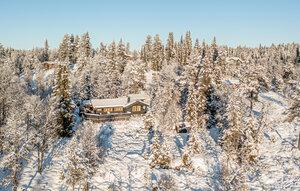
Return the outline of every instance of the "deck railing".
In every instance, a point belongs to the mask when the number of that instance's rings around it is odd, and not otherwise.
[[[125,120],[127,120],[133,115],[135,114],[129,113],[122,113],[106,114],[98,114],[88,113],[84,113],[84,117],[89,120],[100,122],[107,121]]]

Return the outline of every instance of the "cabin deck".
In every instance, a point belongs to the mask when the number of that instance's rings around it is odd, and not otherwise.
[[[128,120],[131,116],[136,115],[138,114],[128,113],[119,113],[103,114],[96,114],[88,113],[84,113],[85,118],[89,120],[91,120],[95,122],[112,121],[124,120]],[[137,115],[142,115],[140,114],[139,114]]]

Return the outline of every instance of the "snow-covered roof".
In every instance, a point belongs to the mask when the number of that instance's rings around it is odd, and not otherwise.
[[[91,104],[93,107],[94,108],[113,107],[125,107],[132,104],[132,103],[139,102],[149,105],[149,96],[143,93],[139,94],[130,94],[127,96],[111,99],[93,99],[91,100]]]

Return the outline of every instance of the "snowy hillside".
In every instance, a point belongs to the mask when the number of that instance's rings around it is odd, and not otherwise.
[[[149,163],[150,146],[152,142],[153,132],[149,132],[143,127],[143,117],[135,117],[127,121],[118,121],[111,123],[95,124],[95,128],[99,131],[99,141],[102,147],[106,149],[103,164],[100,165],[94,177],[92,188],[94,190],[150,190],[157,184],[161,187],[165,186],[165,190],[221,190],[220,174],[221,170],[220,162],[221,150],[220,146],[214,142],[208,131],[204,131],[199,134],[201,146],[201,153],[191,157],[192,163],[192,168],[183,168],[179,169],[183,148],[187,142],[187,134],[164,133],[163,141],[169,142],[172,158],[170,169],[150,168]],[[270,127],[263,130],[264,135],[263,140],[259,147],[260,156],[257,168],[256,174],[249,174],[248,183],[251,190],[300,190],[300,153],[297,147],[297,137],[300,130],[300,126],[293,123],[284,122],[286,117],[285,113],[287,106],[286,100],[280,95],[273,92],[260,94],[259,101],[264,104],[270,104],[268,113],[268,117],[272,125]],[[35,172],[35,160],[28,164],[23,173],[21,183],[21,188],[27,190],[66,190],[60,179],[60,174],[64,160],[65,147],[68,147],[68,139],[58,141],[48,155],[45,164],[46,168],[41,175]],[[257,103],[256,113],[258,116],[260,107]]]
[[[300,152],[298,148],[297,149],[298,134],[300,130],[300,126],[299,124],[284,122],[286,121],[286,117],[285,113],[288,106],[285,99],[280,95],[273,92],[261,94],[260,99],[263,103],[270,104],[270,108],[268,116],[270,123],[270,128],[264,129],[264,138],[262,143],[259,148],[260,148],[259,170],[257,176],[258,177],[253,177],[253,180],[249,182],[250,186],[254,189],[281,190],[300,190]]]

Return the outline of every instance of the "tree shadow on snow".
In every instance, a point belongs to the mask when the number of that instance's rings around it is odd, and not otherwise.
[[[114,128],[113,128],[112,124],[108,123],[101,125],[100,130],[98,137],[98,147],[102,149],[103,151],[103,155],[106,155],[108,150],[112,148],[112,142],[111,138],[114,132]]]

